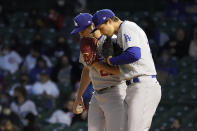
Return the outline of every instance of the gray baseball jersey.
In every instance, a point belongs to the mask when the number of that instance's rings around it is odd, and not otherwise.
[[[128,21],[124,21],[120,26],[117,36],[117,41],[119,45],[124,51],[128,49],[130,47],[139,47],[141,50],[141,58],[137,61],[133,63],[122,65],[119,66],[121,71],[121,79],[126,79],[130,80],[135,77],[138,77],[139,81],[140,82],[130,84],[127,89],[127,94],[125,100],[128,106],[128,111],[127,109],[128,115],[128,131],[148,131],[150,127],[152,120],[153,116],[160,101],[161,97],[161,88],[155,77],[153,79],[151,75],[156,75],[156,72],[154,63],[152,57],[151,52],[145,32],[136,24],[133,22]]]
[[[126,115],[127,115],[125,107],[125,102],[124,102],[126,94],[126,86],[127,88],[125,81],[121,81],[119,75],[111,75],[103,71],[99,71],[92,67],[89,67],[90,70],[89,75],[93,85],[93,88],[96,90],[112,86],[114,86],[114,88],[110,88],[101,93],[97,91],[95,91],[92,97],[89,105],[88,116],[88,131],[104,131],[104,129],[108,131],[126,131],[127,129],[127,122],[125,122],[127,119]],[[99,55],[99,60],[103,59],[101,54],[103,44],[106,38],[107,37],[103,36],[99,39],[97,50]],[[87,66],[83,59],[82,55],[80,53],[80,59],[79,61],[86,66]],[[114,47],[112,47],[108,48],[105,49],[107,50],[111,50],[109,49]]]
[[[129,80],[137,76],[148,75],[156,75],[156,73],[155,66],[153,61],[151,52],[146,34],[145,33],[136,23],[128,21],[124,21],[120,26],[117,36],[117,42],[122,49],[123,47],[123,51],[127,50],[130,47],[139,47],[141,50],[141,59],[133,63],[122,65],[120,66],[120,70],[121,74],[120,75],[121,79],[124,79]]]
[[[120,80],[120,76],[118,75],[112,75],[102,70],[99,70],[99,71],[93,67],[89,67],[90,69],[89,75],[94,89],[97,90],[108,87],[112,86],[119,85],[125,82],[125,81]],[[99,57],[102,57],[101,53],[102,49],[102,46],[106,38],[106,36],[101,36],[101,37],[98,42],[97,52],[99,55]],[[86,66],[87,66],[86,63],[85,63],[81,53],[80,52],[80,57],[79,62]],[[109,50],[111,49],[106,49]],[[102,59],[104,58],[99,58]],[[112,46],[111,48],[113,48]],[[111,55],[113,55],[112,53]]]

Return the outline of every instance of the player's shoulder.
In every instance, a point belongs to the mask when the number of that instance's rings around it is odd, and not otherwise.
[[[118,30],[118,35],[122,36],[121,35],[121,34],[125,34],[126,32],[126,34],[130,32],[131,34],[131,32],[135,33],[139,33],[142,32],[142,28],[139,27],[135,22],[129,21],[124,21],[121,25],[119,31]]]
[[[122,30],[125,30],[130,29],[128,30],[132,29],[133,30],[139,28],[139,26],[134,22],[125,20],[125,21],[122,22],[120,26],[121,31]]]

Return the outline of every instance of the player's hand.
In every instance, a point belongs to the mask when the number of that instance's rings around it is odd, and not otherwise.
[[[95,62],[91,65],[98,70],[106,70],[105,67],[106,66],[108,66],[106,62],[105,64],[103,63]]]
[[[74,103],[73,107],[73,111],[75,114],[79,114],[81,113],[77,112],[77,108],[79,105],[82,106],[83,110],[85,109],[85,104],[84,106],[83,98],[81,97],[77,97]]]
[[[99,68],[99,62],[95,62],[91,65],[97,69]]]
[[[107,63],[112,66],[112,64],[110,62],[110,58],[112,58],[112,56],[109,56],[107,59]]]

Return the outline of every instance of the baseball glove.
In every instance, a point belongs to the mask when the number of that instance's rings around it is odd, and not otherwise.
[[[82,38],[80,44],[80,50],[83,56],[84,62],[88,65],[92,65],[96,60],[97,62],[97,52],[96,54],[97,50],[97,44],[98,40],[94,38],[90,38],[86,37],[87,38]]]
[[[108,37],[107,37],[103,44],[102,49],[102,55],[104,58],[108,58],[110,56],[116,56],[120,55],[123,51],[119,46],[119,45],[112,40],[112,38]]]
[[[121,53],[122,55],[123,49],[115,42],[113,42],[113,46],[114,52],[113,56],[119,56]]]

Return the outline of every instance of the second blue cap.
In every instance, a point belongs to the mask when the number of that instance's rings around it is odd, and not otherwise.
[[[92,18],[93,16],[91,14],[87,13],[81,13],[75,17],[74,20],[75,27],[72,31],[71,34],[74,34],[79,32],[83,30],[92,24]]]

